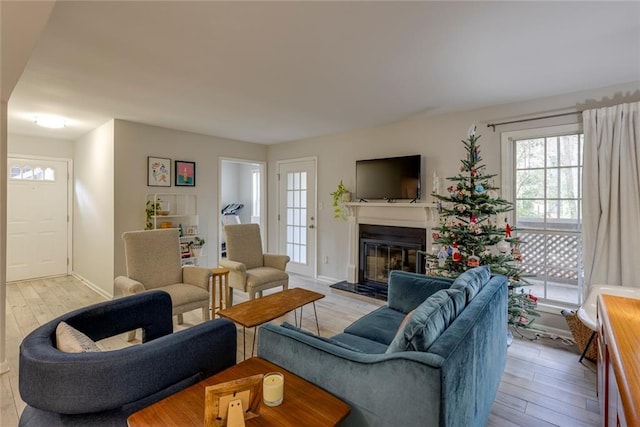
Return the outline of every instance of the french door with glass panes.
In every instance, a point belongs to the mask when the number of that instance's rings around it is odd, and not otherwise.
[[[288,255],[291,259],[287,267],[288,271],[315,278],[316,270],[316,212],[315,208],[316,196],[316,159],[305,159],[300,161],[282,162],[278,163],[279,191],[279,251]]]

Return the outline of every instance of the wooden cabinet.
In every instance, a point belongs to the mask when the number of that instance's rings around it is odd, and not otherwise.
[[[201,248],[196,247],[196,239],[200,239],[199,228],[199,216],[198,211],[197,196],[193,194],[161,193],[151,193],[146,195],[147,219],[146,229],[178,228],[181,232],[180,243],[183,265],[198,265],[199,259],[204,256]]]
[[[598,394],[603,425],[607,427],[627,426],[640,427],[640,299],[627,298],[610,295],[599,295],[598,300],[598,320],[597,324],[599,335],[598,366]]]

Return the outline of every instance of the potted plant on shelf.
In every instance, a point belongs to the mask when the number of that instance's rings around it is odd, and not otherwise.
[[[196,236],[193,241],[192,240],[189,244],[191,251],[191,256],[193,257],[197,257],[201,256],[201,250],[205,243],[205,240],[201,238]]]
[[[348,215],[348,211],[345,204],[351,201],[351,192],[347,189],[342,180],[341,179],[336,190],[330,194],[333,197],[334,219],[346,219]]]
[[[147,200],[145,212],[146,212],[146,217],[145,230],[154,230],[154,224],[153,217],[156,216],[156,212],[158,212],[162,209],[161,204],[162,201],[159,198],[155,203],[151,200]]]

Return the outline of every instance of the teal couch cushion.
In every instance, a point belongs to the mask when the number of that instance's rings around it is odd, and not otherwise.
[[[466,271],[456,278],[450,289],[453,289],[463,291],[466,297],[466,303],[468,304],[478,293],[491,278],[491,272],[489,266],[480,266]]]
[[[430,276],[397,270],[392,270],[389,275],[388,298],[388,307],[400,312],[407,313],[413,310],[419,305],[436,292],[442,289],[449,289],[453,281],[453,279],[434,276]]]
[[[330,338],[334,342],[338,342],[342,347],[354,349],[357,351],[368,354],[384,354],[388,347],[388,345],[347,333],[341,333]]]
[[[381,343],[388,346],[394,338],[398,328],[405,316],[405,313],[383,306],[368,314],[359,319],[344,330],[344,332],[349,334],[354,335]]]
[[[294,330],[300,333],[314,338],[339,347],[352,351],[361,352],[360,348],[357,348],[348,344],[348,343],[343,340],[337,340],[333,338],[328,338],[316,335],[307,331],[297,327],[287,322],[281,324],[282,327],[287,329]]]
[[[465,294],[461,290],[444,289],[435,293],[416,308],[403,328],[399,330],[385,352],[390,353],[406,351],[417,351],[426,352],[433,343],[464,309],[466,302]]]

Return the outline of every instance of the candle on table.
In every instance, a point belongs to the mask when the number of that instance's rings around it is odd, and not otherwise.
[[[284,377],[282,373],[275,372],[265,374],[263,381],[263,397],[264,403],[268,406],[277,406],[281,404],[283,400],[284,390]]]

